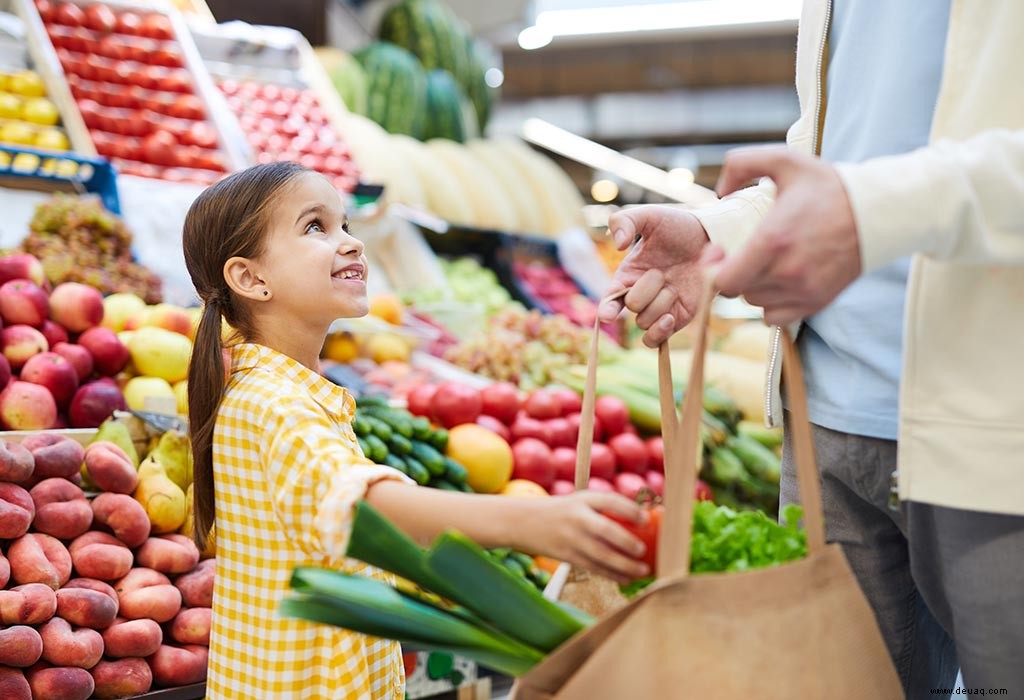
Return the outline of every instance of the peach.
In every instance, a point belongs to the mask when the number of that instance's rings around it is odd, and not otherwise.
[[[118,603],[118,597],[116,592],[110,584],[97,579],[82,577],[77,577],[70,580],[64,585],[64,589],[79,588],[99,592],[110,598],[115,604]]]
[[[141,657],[150,656],[159,649],[163,641],[163,632],[160,624],[153,620],[145,618],[133,620],[128,620],[118,617],[113,624],[102,632],[106,656],[110,658]]]
[[[88,350],[92,357],[96,372],[105,376],[114,376],[126,366],[130,358],[129,350],[113,330],[101,326],[97,326],[86,331],[78,338],[78,344]]]
[[[168,303],[161,303],[148,308],[143,325],[159,327],[188,337],[192,336],[192,321],[185,309]]]
[[[63,478],[48,478],[38,483],[30,492],[35,505],[36,514],[32,524],[36,531],[64,540],[74,539],[88,530],[93,520],[93,512],[80,487]]]
[[[95,687],[93,697],[101,699],[112,698],[125,698],[147,693],[151,688],[153,679],[151,669],[144,658],[126,658],[117,660],[101,660],[90,672],[95,682]]]
[[[94,515],[94,521],[109,528],[117,538],[130,548],[138,547],[149,537],[151,526],[150,521],[143,506],[130,496],[125,494],[103,493],[92,500],[92,508]]]
[[[30,533],[24,535],[10,545],[7,555],[10,561],[13,579],[17,584],[43,583],[56,590],[70,579],[72,561],[67,548],[57,539],[49,535],[38,533]]]
[[[212,609],[204,607],[182,609],[171,623],[170,634],[175,641],[182,644],[196,644],[208,646],[209,644]]]
[[[84,450],[80,443],[69,437],[53,433],[38,433],[25,438],[22,445],[31,452],[35,462],[34,476],[40,479],[55,477],[71,478],[74,474],[78,473],[83,460]]]
[[[216,563],[216,559],[207,559],[202,561],[191,571],[178,577],[175,582],[176,587],[181,591],[183,601],[186,606],[193,607],[212,607]]]
[[[170,687],[202,682],[206,677],[208,653],[208,648],[203,646],[195,645],[176,646],[164,644],[148,660],[153,673],[154,684],[158,686]]]
[[[88,670],[76,667],[57,667],[41,662],[26,671],[25,675],[31,688],[33,698],[50,698],[62,700],[87,700],[92,694],[95,688],[95,684]]]
[[[131,460],[120,447],[113,443],[105,441],[92,443],[85,451],[84,460],[86,470],[93,481],[101,490],[111,493],[126,494],[132,494],[138,485],[139,477],[137,470]]]
[[[29,450],[19,443],[11,441],[0,439],[0,481],[7,482],[21,483],[26,481],[32,476],[34,469],[34,459]]]
[[[80,386],[72,400],[69,411],[69,417],[72,426],[78,428],[98,427],[116,410],[127,410],[127,405],[121,390],[114,382],[98,380]]]
[[[57,422],[57,406],[54,397],[46,388],[29,382],[14,380],[0,393],[0,422],[6,430],[50,430]]]
[[[32,666],[40,659],[42,652],[42,641],[39,633],[33,627],[21,625],[4,628],[0,628],[0,664],[22,668]]]
[[[49,350],[49,345],[44,335],[37,329],[29,325],[19,324],[6,327],[0,330],[0,349],[14,371],[19,371],[29,358],[35,355]]]
[[[75,369],[80,383],[85,382],[92,374],[94,370],[94,364],[91,353],[85,348],[79,345],[65,342],[59,342],[52,346],[52,351],[66,358]]]
[[[24,674],[20,669],[8,668],[0,666],[0,696],[6,700],[32,700],[32,693],[28,682],[25,678]]]
[[[67,407],[78,387],[79,381],[76,369],[65,357],[53,352],[44,352],[27,359],[18,377],[23,381],[27,381],[47,388],[53,396],[59,408],[63,409]]]
[[[20,279],[15,279],[3,283],[0,287],[0,316],[7,325],[23,324],[39,328],[47,318],[49,311],[49,303],[47,294],[40,286],[28,280]]]
[[[0,539],[16,539],[26,533],[35,515],[35,508],[34,503],[28,491],[18,485],[4,482],[0,482]]]
[[[76,626],[100,630],[110,627],[117,615],[119,606],[118,601],[109,597],[105,593],[85,588],[62,588],[56,592],[57,606],[57,615]]]
[[[6,557],[0,552],[0,589],[6,587],[10,579],[10,564]]]
[[[141,566],[150,568],[167,574],[180,574],[188,572],[195,568],[199,560],[199,551],[192,539],[180,534],[169,534],[149,538],[136,552],[136,561]]]
[[[103,302],[101,293],[93,287],[83,284],[71,282],[66,282],[56,286],[50,294],[50,318],[72,333],[80,333],[101,323],[103,316]]]
[[[135,568],[113,586],[119,595],[121,615],[128,619],[150,618],[160,623],[171,621],[181,608],[181,595],[179,590],[171,584],[167,577],[160,573],[148,568]]]
[[[0,624],[11,625],[32,625],[44,623],[53,617],[56,610],[56,597],[53,589],[44,584],[32,583],[0,591]]]
[[[50,349],[52,352],[58,343],[67,343],[69,339],[67,332],[63,327],[47,319],[39,326],[39,330],[47,340]]]
[[[75,539],[68,548],[76,571],[80,576],[104,580],[120,579],[130,571],[134,560],[131,550],[122,542],[110,534],[94,531],[89,531]]]
[[[10,280],[21,279],[30,281],[41,287],[47,286],[48,282],[41,261],[27,252],[0,257],[0,283],[5,283]]]
[[[104,648],[102,636],[97,630],[80,627],[74,629],[68,621],[60,617],[54,617],[40,628],[39,632],[43,645],[43,659],[56,666],[76,667],[88,669],[96,665],[102,657]]]

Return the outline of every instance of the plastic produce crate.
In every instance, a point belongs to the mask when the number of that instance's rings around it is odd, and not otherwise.
[[[0,185],[18,189],[30,189],[52,192],[60,191],[97,194],[107,210],[115,214],[121,214],[114,170],[108,162],[102,159],[89,157],[67,152],[50,152],[0,143]]]

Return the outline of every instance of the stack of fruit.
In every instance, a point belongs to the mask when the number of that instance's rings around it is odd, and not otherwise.
[[[577,284],[557,262],[545,262],[538,259],[528,262],[516,261],[513,265],[513,272],[519,283],[527,294],[536,299],[549,310],[566,317],[575,324],[584,328],[593,328],[597,315],[599,305],[586,296]],[[616,324],[607,324],[602,326],[604,333],[616,341],[620,338]]]
[[[1,536],[8,541],[5,557],[0,557],[0,613],[0,683],[6,699],[53,698],[84,700],[89,697],[125,697],[146,692],[153,686],[170,687],[200,682],[205,679],[214,571],[213,560],[200,563],[200,554],[190,538],[153,527],[146,511],[146,475],[137,472],[132,457],[116,443],[99,439],[84,447],[73,439],[51,433],[36,433],[19,443],[0,439],[0,501],[5,507]],[[78,485],[81,468],[93,482],[109,489],[90,501]],[[117,441],[131,450],[131,442]]]
[[[121,173],[208,185],[222,177],[231,165],[203,99],[196,93],[195,82],[188,69],[181,42],[168,15],[157,11],[116,10],[99,2],[84,7],[75,2],[52,3],[48,0],[36,0],[35,4],[65,74],[69,86],[98,154],[110,158]]]
[[[133,236],[121,219],[105,210],[97,199],[91,196],[71,196],[58,194],[37,207],[30,224],[28,236],[22,241],[21,248],[41,260],[46,280],[51,284],[74,282],[87,284],[106,294],[118,292],[133,292],[152,304],[161,301],[161,280],[153,272],[133,260],[132,247]]]
[[[258,164],[284,160],[297,162],[328,177],[339,191],[352,192],[359,180],[359,172],[352,160],[349,148],[341,134],[330,123],[313,90],[273,84],[225,79],[218,83],[256,155]]]
[[[60,117],[58,109],[46,96],[45,86],[40,76],[30,69],[13,72],[0,72],[0,142],[15,145],[22,145],[52,151],[67,151],[70,145],[67,136],[59,126]]]
[[[428,289],[418,288],[405,292],[405,297],[411,305],[430,309],[432,305],[442,302],[453,301],[460,303],[478,305],[488,317],[512,305],[516,305],[507,289],[502,286],[494,271],[481,265],[476,259],[468,256],[451,260],[439,258],[447,283],[447,287]]]

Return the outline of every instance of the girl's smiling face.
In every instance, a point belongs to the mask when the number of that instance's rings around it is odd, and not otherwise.
[[[364,316],[368,310],[366,283],[368,269],[363,243],[349,234],[347,218],[338,193],[324,177],[312,172],[298,177],[293,185],[286,189],[276,204],[264,250],[258,261],[261,276],[270,294],[268,306],[301,323],[329,324],[337,318]]]

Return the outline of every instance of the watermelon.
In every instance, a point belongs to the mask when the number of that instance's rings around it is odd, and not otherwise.
[[[405,134],[419,138],[422,133],[426,104],[426,77],[419,61],[411,53],[391,43],[379,41],[366,46],[354,55],[366,73],[368,88],[368,97],[366,115],[389,132]]]
[[[483,135],[489,119],[493,103],[497,91],[488,85],[485,78],[486,72],[491,63],[482,45],[475,43],[471,37],[467,37],[467,50],[469,57],[469,63],[464,90],[474,109],[478,133]]]
[[[470,125],[475,132],[475,114],[458,84],[448,71],[437,69],[427,72],[427,106],[423,137],[424,141],[433,138],[441,138],[459,142],[463,142],[472,136]]]
[[[467,33],[458,19],[447,6],[437,0],[401,0],[386,11],[378,28],[378,37],[382,40],[391,42],[408,50],[420,60],[426,70],[440,69],[449,71],[465,90],[469,63],[466,45]]]
[[[360,64],[349,54],[336,48],[326,47],[317,47],[315,51],[318,58],[323,65],[337,92],[350,112],[358,114],[366,114],[368,95],[368,88],[366,75]]]

